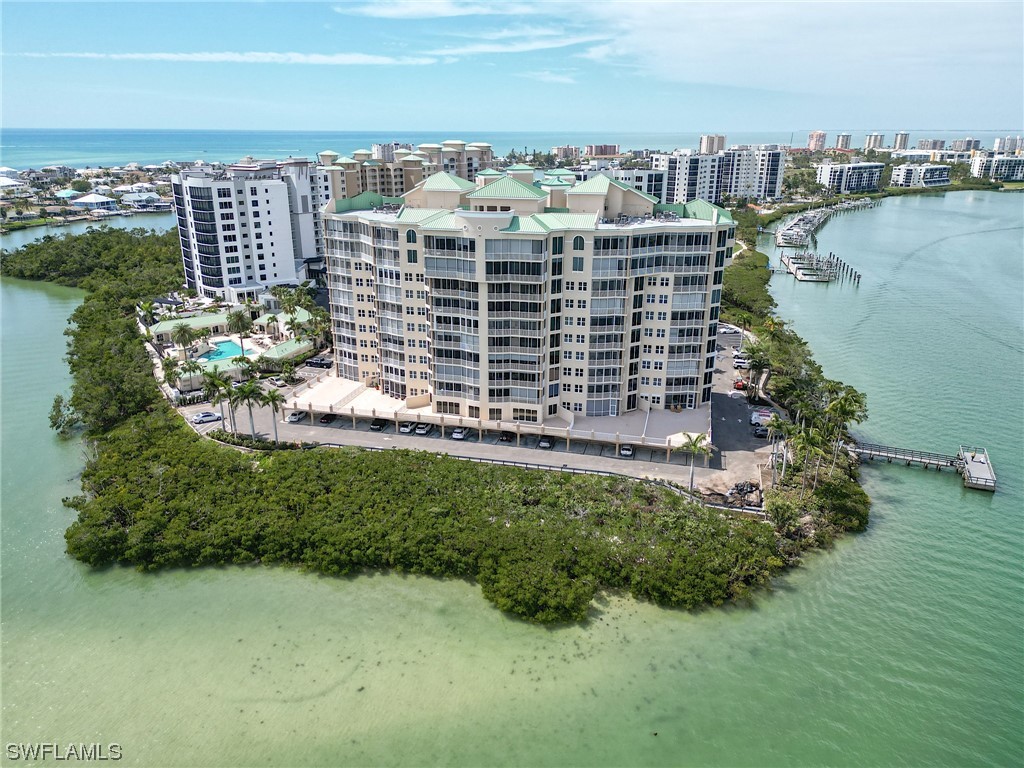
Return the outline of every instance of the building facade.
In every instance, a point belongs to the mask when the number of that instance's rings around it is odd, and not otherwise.
[[[433,412],[491,420],[532,422],[618,415],[637,410],[700,407],[710,401],[723,270],[731,257],[735,226],[726,211],[704,202],[668,206],[622,182],[600,175],[574,185],[562,174],[531,184],[531,172],[483,175],[474,183],[445,172],[432,175],[404,195],[400,205],[353,210],[325,210],[330,298],[338,376],[375,385],[414,408],[429,404]]]
[[[551,148],[550,153],[554,156],[556,160],[567,160],[574,161],[579,159],[580,155],[580,151],[579,147],[566,145],[567,146],[557,146]]]
[[[827,134],[823,131],[816,130],[809,133],[808,138],[808,149],[812,152],[819,152],[824,150],[827,139]]]
[[[885,140],[884,134],[878,133],[868,133],[865,138],[864,149],[883,149]]]
[[[1024,137],[1018,136],[1005,136],[1007,137],[998,138],[994,140],[993,148],[994,152],[999,153],[1011,154],[1020,150],[1024,150]]]
[[[884,168],[884,163],[863,162],[863,163],[838,164],[826,163],[817,166],[816,182],[840,194],[859,192],[877,191],[880,185],[881,175]]]
[[[945,140],[937,139],[922,139],[917,142],[917,150],[941,150],[945,148]]]
[[[852,137],[850,133],[839,133],[836,137],[835,149],[850,150]]]
[[[1024,181],[1024,156],[998,156],[978,155],[971,162],[971,175],[977,178],[986,178],[996,181]]]
[[[934,187],[951,185],[950,166],[946,165],[920,164],[904,164],[893,168],[890,185],[896,187]]]
[[[583,150],[583,155],[588,157],[601,156],[612,156],[619,155],[619,145],[603,144],[598,144],[594,145],[586,145]]]
[[[688,150],[678,150],[671,154],[657,154],[652,156],[652,169],[665,172],[663,201],[667,203],[682,203],[699,199],[718,204],[727,196],[737,198],[776,199],[782,196],[782,182],[786,152],[776,145],[745,146],[740,144],[712,155],[696,154]]]
[[[896,151],[908,149],[909,143],[909,132],[900,131],[895,133],[893,148]]]
[[[725,149],[726,145],[726,135],[701,135],[699,145],[699,153],[703,155],[706,154],[715,154]]]
[[[319,208],[331,198],[328,175],[306,159],[252,161],[247,159],[220,172],[207,167],[186,169],[171,177],[174,206],[187,286],[204,296],[239,303],[253,299],[269,286],[294,283],[307,279],[307,263],[322,258],[322,235]]]

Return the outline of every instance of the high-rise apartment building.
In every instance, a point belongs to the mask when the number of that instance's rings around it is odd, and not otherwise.
[[[699,154],[715,154],[725,149],[726,135],[703,135],[700,137],[699,150]]]
[[[673,204],[698,199],[718,204],[726,195],[737,198],[774,199],[782,196],[782,178],[785,162],[785,151],[776,145],[745,146],[738,145],[712,155],[696,154],[686,150],[652,156],[652,168],[666,171],[664,182],[664,200]]]
[[[395,158],[394,154],[396,150],[405,150],[412,151],[412,145],[398,142],[389,142],[391,143],[379,144],[376,143],[371,145],[372,158],[379,161],[394,162]]]
[[[988,178],[994,181],[1024,181],[1024,157],[1012,156],[990,156],[986,153],[975,156],[971,162],[971,175],[977,178]]]
[[[722,197],[722,154],[695,154],[688,150],[678,150],[671,154],[657,154],[652,156],[652,169],[665,171],[664,188],[664,201],[668,203],[680,203],[699,199],[714,203],[720,202]]]
[[[566,145],[567,146],[557,146],[551,148],[550,153],[558,160],[577,160],[580,156],[580,151],[579,147]]]
[[[808,138],[808,149],[812,152],[819,152],[824,150],[827,138],[826,132],[818,130],[816,130],[809,133]]]
[[[381,197],[364,194],[365,208],[355,210],[352,201],[339,200],[324,210],[337,375],[380,387],[383,393],[434,412],[490,421],[542,422],[673,407],[694,408],[710,402],[723,271],[732,254],[735,225],[726,211],[703,201],[670,207],[622,182],[600,175],[573,185],[563,173],[532,184],[533,169],[481,173],[474,183],[445,172],[431,175],[388,208]]]
[[[908,148],[909,144],[909,132],[896,132],[894,139],[893,149],[896,151],[904,150]]]
[[[882,149],[884,146],[884,134],[878,133],[870,133],[865,136],[864,150],[873,149]]]
[[[945,140],[935,139],[922,139],[917,142],[917,149],[922,150],[941,150],[945,148]]]
[[[619,155],[619,145],[605,144],[598,144],[594,145],[585,145],[583,152],[584,156],[592,157],[599,156],[610,156]]]
[[[849,150],[851,147],[851,142],[852,136],[848,133],[839,133],[836,137],[835,149]]]
[[[307,264],[322,258],[320,207],[331,199],[328,177],[323,171],[305,158],[291,158],[283,161],[246,159],[221,171],[204,166],[183,169],[171,177],[174,206],[187,286],[203,296],[235,302],[253,299],[271,285],[299,283],[307,277]]]
[[[950,148],[955,151],[967,151],[978,150],[981,148],[981,144],[980,140],[969,137],[953,141]]]
[[[1024,137],[1018,136],[1009,136],[995,139],[993,147],[994,152],[1013,153],[1019,150],[1024,150]]]
[[[927,164],[904,164],[893,168],[890,185],[894,187],[930,187],[947,186],[951,184],[950,171],[950,166],[946,165]]]
[[[823,163],[817,167],[816,178],[817,183],[822,185],[841,194],[857,192],[877,191],[879,187],[884,163],[864,162],[862,163],[841,164]]]

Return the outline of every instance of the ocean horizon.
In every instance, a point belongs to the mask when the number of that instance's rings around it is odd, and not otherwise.
[[[144,165],[175,161],[234,162],[247,155],[265,158],[309,157],[328,149],[344,155],[376,143],[401,142],[415,145],[428,142],[438,143],[453,138],[491,143],[496,154],[503,156],[514,150],[547,152],[556,145],[617,144],[623,149],[647,149],[669,151],[678,148],[697,148],[701,134],[721,132],[716,130],[635,132],[610,130],[517,132],[478,130],[422,131],[409,130],[307,131],[208,129],[146,129],[0,128],[0,164],[20,170],[58,164],[76,167],[99,167],[137,162]],[[1024,133],[1024,129],[825,129],[831,138],[838,132],[851,133],[855,145],[867,132],[882,132],[890,142],[895,130],[909,130],[911,147],[920,139],[945,139],[947,143],[959,138],[973,137],[989,149],[996,138]],[[783,144],[805,147],[809,129],[723,131],[728,144]]]

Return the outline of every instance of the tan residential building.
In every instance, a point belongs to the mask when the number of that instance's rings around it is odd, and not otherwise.
[[[444,171],[428,176],[399,198],[367,192],[355,199],[337,199],[323,209],[337,375],[374,386],[414,408],[429,404],[432,412],[493,421],[539,423],[670,408],[699,408],[710,401],[723,271],[732,254],[735,225],[726,211],[703,201],[671,206],[620,181],[600,175],[577,184],[571,175],[555,174],[533,183],[534,170],[526,167],[505,174],[485,169],[472,181]]]

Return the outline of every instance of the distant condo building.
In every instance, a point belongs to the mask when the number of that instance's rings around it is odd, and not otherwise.
[[[823,131],[817,130],[809,133],[808,138],[808,149],[812,152],[819,152],[824,150],[827,139],[827,134]]]
[[[322,258],[321,246],[322,238],[319,208],[332,198],[327,176],[306,158],[292,158],[282,161],[245,159],[221,172],[203,166],[184,169],[171,177],[174,207],[187,286],[203,296],[238,303],[255,299],[257,295],[273,285],[297,283],[307,278],[307,264]]]
[[[699,145],[699,154],[715,154],[725,149],[726,135],[701,135]]]
[[[375,387],[413,408],[429,406],[432,412],[490,421],[571,424],[578,418],[622,415],[635,411],[699,407],[710,402],[723,271],[731,257],[735,226],[727,212],[703,201],[669,206],[627,184],[601,175],[577,184],[571,172],[555,171],[534,184],[534,168],[516,165],[505,173],[485,169],[473,183],[450,173],[435,173],[397,199],[367,193],[354,200],[338,199],[324,209],[330,295],[337,375]]]
[[[884,146],[884,134],[878,133],[871,133],[866,135],[865,139],[864,148],[865,150],[872,149],[882,149]]]
[[[835,149],[848,150],[852,147],[851,146],[852,135],[848,133],[839,133],[836,137]]]
[[[907,149],[909,144],[909,132],[896,132],[894,139],[893,149],[896,151]]]
[[[582,155],[590,157],[609,156],[619,155],[619,145],[603,144],[585,145]]]
[[[917,150],[941,150],[945,148],[945,140],[935,139],[922,139],[917,142]]]
[[[580,156],[580,151],[579,147],[566,145],[567,146],[560,146],[552,147],[550,153],[554,156],[556,160],[578,160]]]
[[[1024,181],[1024,156],[990,156],[986,153],[974,157],[971,163],[971,173],[973,177],[990,179],[994,181]]]
[[[950,171],[950,166],[946,165],[918,164],[904,164],[893,168],[892,177],[890,185],[894,187],[931,187],[946,186],[951,184]]]
[[[994,152],[1010,154],[1024,149],[1024,137],[1018,136],[1009,136],[995,139],[993,146]]]
[[[395,150],[405,150],[412,151],[412,145],[398,142],[392,142],[384,144],[378,144],[376,143],[371,145],[372,159],[380,161],[395,162]]]
[[[964,151],[981,150],[981,144],[980,140],[969,137],[953,141],[950,148],[955,151]]]
[[[652,156],[652,168],[666,171],[664,183],[664,201],[670,203],[680,203],[696,199],[719,203],[726,195],[735,198],[776,199],[782,196],[782,178],[785,162],[785,150],[775,145],[746,146],[738,145],[712,155],[696,154],[686,150],[678,150],[671,154],[661,154]]]
[[[839,164],[824,163],[817,167],[816,182],[840,194],[859,192],[877,191],[880,184],[881,174],[884,167],[884,163],[865,162],[863,163]]]

